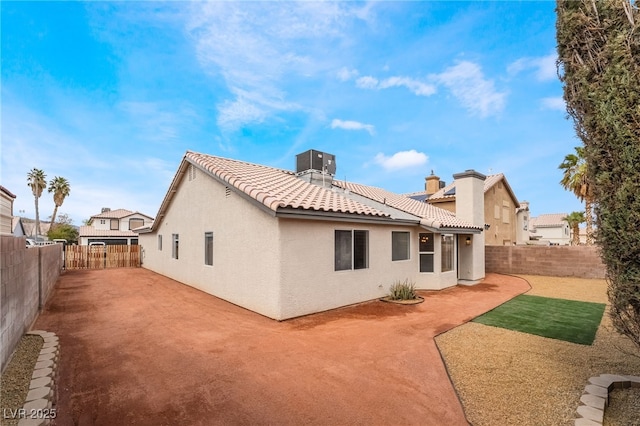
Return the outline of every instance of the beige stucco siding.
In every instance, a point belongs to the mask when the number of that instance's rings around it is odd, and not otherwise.
[[[440,289],[455,285],[457,281],[457,274],[456,270],[440,274],[441,261],[440,254],[440,235],[435,235],[434,273],[419,273],[418,233],[426,231],[416,227],[358,224],[358,223],[281,219],[280,224],[280,262],[282,297],[282,318],[289,318],[382,297],[388,294],[389,288],[394,281],[408,279],[415,282],[417,289]],[[369,230],[369,267],[365,269],[339,271],[335,271],[335,230]],[[410,231],[410,260],[392,261],[392,231]]]
[[[143,266],[154,271],[221,298],[272,318],[280,319],[279,302],[279,268],[280,262],[278,220],[232,190],[227,191],[224,185],[198,170],[192,180],[185,174],[164,217],[155,219],[161,222],[156,232],[140,235],[139,243],[144,247]],[[205,232],[213,232],[213,266],[204,265]],[[179,234],[179,259],[172,259],[172,234]],[[158,250],[158,235],[162,235],[162,250]]]
[[[485,245],[511,245],[516,242],[516,230],[517,226],[515,201],[507,190],[503,182],[501,180],[485,192],[485,222],[491,226],[485,236]]]

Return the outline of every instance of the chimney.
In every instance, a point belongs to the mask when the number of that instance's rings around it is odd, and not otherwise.
[[[296,176],[305,181],[316,185],[331,188],[336,169],[335,155],[330,154],[315,150],[309,150],[297,155],[296,156]]]
[[[112,210],[111,209],[107,207],[102,207],[101,212],[102,213],[108,212]]]
[[[454,174],[456,193],[456,217],[484,230],[485,225],[484,210],[484,183],[486,176],[474,170],[466,170],[465,172]],[[459,258],[459,284],[475,284],[481,281],[485,275],[485,239],[484,232],[473,234],[462,234],[458,236]]]
[[[427,195],[431,195],[438,191],[444,185],[441,185],[441,182],[439,177],[434,175],[433,169],[430,176],[425,177],[425,191]]]

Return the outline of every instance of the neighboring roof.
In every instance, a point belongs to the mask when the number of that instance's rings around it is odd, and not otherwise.
[[[118,230],[107,230],[97,229],[92,226],[85,226],[79,226],[79,237],[136,237],[139,235],[137,233],[130,230],[124,230],[126,231]]]
[[[4,186],[0,185],[0,191],[4,193],[10,197],[11,198],[15,199],[16,197],[16,195],[15,195],[6,188]]]
[[[90,217],[92,219],[120,219],[129,216],[137,214],[138,215],[145,216],[146,218],[153,219],[153,218],[149,216],[136,211],[136,212],[131,211],[124,209],[118,209],[114,210],[107,211]]]
[[[428,219],[434,222],[435,227],[458,228],[475,228],[475,227],[457,218],[454,213],[441,209],[430,204],[418,201],[380,188],[368,186],[350,182],[334,181],[335,185],[375,201],[410,214],[423,219]]]
[[[565,213],[558,213],[554,214],[543,214],[539,216],[530,218],[529,223],[530,228],[558,227],[566,225],[567,221],[563,219],[568,215]]]
[[[388,221],[396,220],[390,212],[388,207],[409,214],[414,223],[427,223],[434,228],[441,226],[476,230],[480,229],[458,219],[450,212],[377,188],[357,184],[334,181],[334,186],[329,188],[313,184],[298,178],[295,173],[290,171],[246,162],[187,151],[158,211],[157,218],[161,219],[165,215],[175,193],[190,164],[194,165],[215,179],[243,194],[275,215],[296,214],[310,214],[334,217],[346,215],[366,219],[374,219]],[[156,220],[150,231],[153,231],[160,220]],[[350,195],[350,192],[360,195],[360,199]]]
[[[21,231],[21,235],[26,235],[26,234],[21,217],[17,216],[13,216],[12,219],[12,233],[14,233],[15,235],[16,228],[20,227]]]
[[[495,174],[486,176],[484,183],[484,191],[485,193],[495,185],[502,181],[504,184],[507,191],[514,201],[516,207],[520,206],[519,202],[503,173]],[[455,180],[428,197],[428,201],[440,201],[455,200]],[[413,198],[419,194],[427,194],[423,191],[418,193],[406,194],[411,198]]]
[[[33,219],[21,218],[22,226],[26,236],[31,236],[35,235],[35,220]],[[51,223],[49,222],[39,221],[40,229],[40,235],[46,235],[50,229]]]

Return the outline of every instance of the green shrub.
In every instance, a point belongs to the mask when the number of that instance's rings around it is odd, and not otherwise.
[[[391,285],[390,290],[389,298],[392,300],[412,300],[417,298],[415,291],[415,283],[411,282],[406,278],[403,282],[399,281],[400,280],[396,281]]]

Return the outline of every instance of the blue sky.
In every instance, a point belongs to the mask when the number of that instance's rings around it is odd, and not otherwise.
[[[402,193],[423,190],[425,176],[433,172],[449,183],[453,174],[471,168],[486,174],[504,172],[519,200],[528,200],[533,215],[581,210],[581,203],[558,184],[561,174],[557,167],[579,142],[565,112],[555,66],[555,2],[241,2],[88,2],[2,2],[2,100],[2,184],[16,195],[14,214],[34,218],[34,201],[25,179],[31,167],[43,169],[49,179],[61,175],[71,182],[71,193],[59,211],[70,214],[77,226],[104,207],[132,209],[154,216],[186,149],[288,169],[295,168],[295,154],[312,148],[336,155],[337,177]],[[50,215],[54,206],[51,193],[40,198],[41,219]]]

